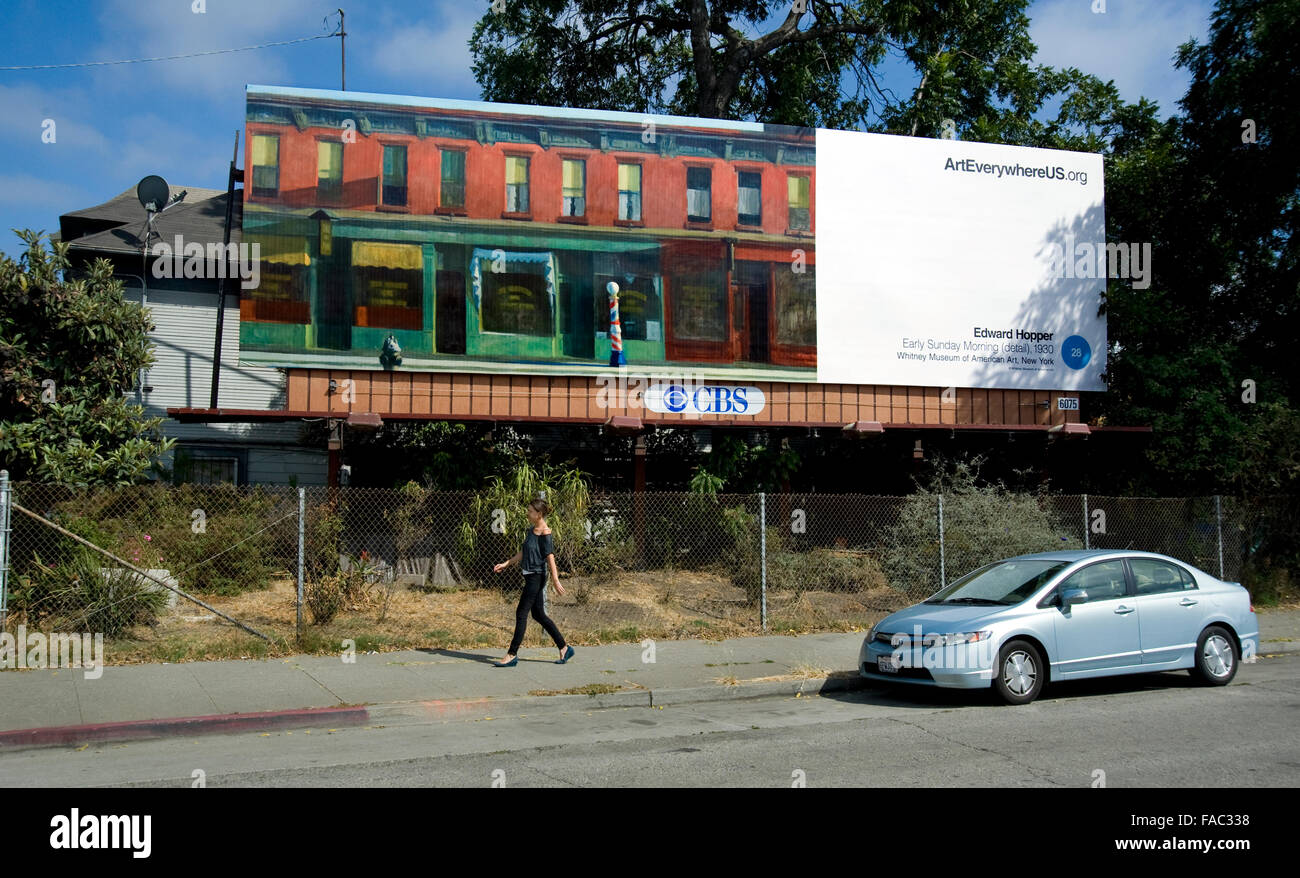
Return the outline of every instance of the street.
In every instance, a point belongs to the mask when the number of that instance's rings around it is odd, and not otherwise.
[[[1300,656],[1283,656],[1243,665],[1233,685],[1203,689],[1184,672],[1085,681],[1052,687],[1038,703],[1016,708],[996,705],[988,693],[876,688],[827,696],[767,698],[651,708],[623,708],[339,729],[210,736],[0,754],[0,783],[9,786],[184,786],[241,787],[286,786],[331,787],[457,786],[552,787],[662,786],[955,787],[997,786],[1220,787],[1300,786],[1300,740],[1295,733],[1300,707]]]

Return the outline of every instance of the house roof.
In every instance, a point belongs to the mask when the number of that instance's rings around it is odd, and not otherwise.
[[[68,242],[74,250],[139,254],[146,215],[136,196],[136,187],[132,187],[100,205],[66,213],[60,216],[59,240]],[[186,190],[186,199],[157,216],[153,228],[165,243],[171,244],[177,234],[187,242],[219,243],[223,240],[226,208],[226,191],[199,187],[172,187],[173,194]],[[231,243],[239,243],[241,239],[242,200],[237,200],[232,220]],[[160,240],[156,235],[152,241],[156,244]]]

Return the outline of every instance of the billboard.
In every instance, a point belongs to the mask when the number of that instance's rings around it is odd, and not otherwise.
[[[260,248],[260,281],[241,301],[241,360],[276,366],[602,376],[617,362],[653,375],[681,373],[748,386],[755,381],[1099,389],[1106,329],[1095,313],[1101,280],[1048,277],[1044,244],[1067,228],[1091,235],[1102,229],[1100,156],[726,121],[249,85],[247,103],[243,241]],[[1026,168],[1010,178],[951,171],[953,162]],[[1087,173],[1084,182],[1035,175],[1049,164]],[[1061,352],[1067,339],[1084,339],[1091,352],[1085,362]],[[972,328],[1011,334],[973,337]]]

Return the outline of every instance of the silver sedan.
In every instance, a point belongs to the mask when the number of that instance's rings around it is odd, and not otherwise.
[[[992,688],[1010,705],[1034,701],[1048,682],[1187,668],[1203,684],[1224,685],[1232,680],[1242,659],[1252,661],[1258,647],[1258,623],[1248,591],[1239,583],[1227,582],[1171,557],[1147,552],[1094,550],[1045,553],[1006,559],[980,568],[955,581],[925,601],[888,616],[874,627],[861,646],[858,663],[861,676],[879,681],[962,688]]]

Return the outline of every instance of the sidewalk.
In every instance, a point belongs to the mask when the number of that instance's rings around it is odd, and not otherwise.
[[[426,649],[356,656],[353,664],[334,657],[300,655],[286,659],[110,666],[95,680],[79,669],[0,671],[0,749],[222,732],[368,725],[620,706],[660,706],[675,703],[851,689],[862,685],[854,666],[863,633],[768,636],[716,641],[656,641],[654,661],[643,661],[644,648],[637,643],[578,648],[569,664],[557,666],[555,649],[524,649],[516,668],[492,668],[502,649],[461,650]],[[1261,655],[1300,653],[1300,610],[1261,612]],[[580,687],[597,687],[598,694],[558,694]]]

